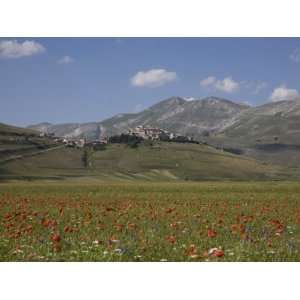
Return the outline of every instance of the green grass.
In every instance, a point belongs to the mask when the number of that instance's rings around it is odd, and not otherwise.
[[[38,132],[34,130],[18,127],[9,125],[2,123],[0,123],[0,135],[38,135]]]
[[[110,145],[103,151],[97,151],[92,154],[90,167],[86,168],[82,160],[83,150],[70,148],[66,148],[50,151],[46,153],[13,161],[0,165],[3,170],[6,170],[9,175],[3,173],[2,179],[16,179],[21,178],[25,179],[44,178],[72,179],[77,178],[92,178],[96,180],[146,180],[153,181],[168,180],[172,181],[177,180],[187,180],[191,181],[208,180],[263,180],[288,178],[290,174],[284,168],[263,164],[249,158],[215,150],[214,148],[203,145],[191,144],[165,143],[156,143],[153,147],[141,145],[137,149],[133,149],[127,146],[118,144]]]
[[[300,261],[300,184],[295,182],[198,182],[110,182],[94,183],[81,181],[75,184],[71,181],[56,183],[13,183],[0,185],[0,261],[193,261]],[[221,256],[215,258],[213,248],[217,248]]]
[[[21,128],[7,125],[0,123],[0,164],[7,160],[22,156],[29,156],[34,154],[44,149],[50,148],[58,145],[52,139],[45,137],[39,137],[38,132],[30,129]],[[0,175],[1,178],[1,172]]]

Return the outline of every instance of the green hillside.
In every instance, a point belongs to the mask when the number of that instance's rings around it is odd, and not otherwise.
[[[165,143],[161,142],[153,145],[142,145],[135,149],[129,147],[125,145],[115,144],[107,146],[106,150],[96,151],[89,154],[89,166],[85,167],[83,160],[84,149],[64,148],[57,149],[32,156],[0,164],[0,172],[2,172],[2,180],[7,179],[65,179],[110,180],[166,180],[170,181],[177,180],[258,180],[286,178],[287,172],[281,168],[259,163],[252,159],[220,151],[205,145],[170,143]]]
[[[216,146],[225,147],[239,148],[243,150],[245,154],[261,161],[289,166],[298,167],[300,163],[300,100],[293,101],[284,101],[266,104],[259,107],[253,108],[246,111],[230,126],[222,132],[212,136],[206,140]]]
[[[45,137],[40,137],[38,132],[33,130],[7,125],[0,122],[0,162],[4,162],[4,161],[33,154],[52,147],[57,146],[57,145],[52,139]]]
[[[25,128],[17,127],[9,125],[2,123],[0,123],[0,136],[6,135],[23,136],[27,136],[38,135],[38,132],[34,130]]]

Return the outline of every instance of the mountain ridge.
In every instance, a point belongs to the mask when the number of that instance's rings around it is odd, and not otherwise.
[[[300,164],[300,99],[267,103],[253,107],[246,104],[234,102],[226,99],[212,96],[200,99],[195,98],[186,100],[182,97],[172,97],[157,103],[138,113],[119,114],[99,122],[58,124],[45,126],[45,122],[40,126],[31,126],[30,129],[52,132],[60,136],[71,138],[84,137],[90,139],[97,139],[103,136],[109,136],[126,132],[131,128],[141,125],[159,127],[176,134],[193,136],[194,138],[218,148],[230,149],[269,163],[280,163],[292,166]]]
[[[204,130],[219,129],[220,125],[222,129],[231,118],[241,111],[251,107],[247,105],[238,103],[222,98],[215,97],[197,98],[189,102],[183,97],[174,96],[161,101],[138,113],[125,113],[116,115],[98,122],[53,124],[46,122],[31,125],[27,127],[33,129],[44,132],[53,132],[58,135],[66,137],[80,137],[99,138],[100,136],[118,134],[138,125],[155,126],[161,127],[168,130],[172,130],[179,134],[188,134],[190,130],[192,135],[198,136]],[[192,122],[188,125],[185,124],[187,119]],[[220,121],[221,125],[216,124]]]

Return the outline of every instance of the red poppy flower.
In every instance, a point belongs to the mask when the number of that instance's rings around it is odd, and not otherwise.
[[[245,233],[246,229],[246,226],[244,224],[240,224],[240,232],[241,234]]]
[[[223,257],[224,255],[224,251],[220,249],[218,249],[214,251],[213,256],[216,257]]]
[[[111,244],[114,243],[118,243],[121,241],[119,240],[118,239],[114,234],[109,240],[110,245]]]
[[[65,226],[64,228],[64,232],[70,232],[70,233],[74,231],[73,228],[69,226]]]
[[[178,226],[177,222],[173,222],[175,223],[171,223],[170,226],[171,228],[176,229]]]
[[[133,230],[137,229],[137,225],[134,223],[128,223],[128,229]]]
[[[54,233],[51,237],[51,240],[54,242],[58,242],[56,243],[60,242],[61,238],[59,234],[57,232],[55,235]]]
[[[232,234],[237,234],[238,228],[238,224],[234,224],[231,226],[231,230]]]
[[[124,225],[122,224],[116,224],[115,226],[117,231],[122,231],[124,229]]]
[[[223,250],[218,248],[212,248],[208,251],[208,255],[210,256],[217,257],[223,257],[225,255]]]
[[[284,229],[284,225],[280,224],[282,225],[278,225],[276,229],[276,235],[281,235],[283,233]]]
[[[169,236],[165,239],[171,244],[175,244],[177,240],[176,237],[171,235],[172,236]]]
[[[217,236],[217,232],[211,229],[209,229],[207,233],[207,234],[209,238],[213,238]]]
[[[188,249],[187,251],[187,255],[192,258],[196,258],[197,256],[197,249],[195,245],[193,244],[191,244]]]
[[[5,219],[8,220],[12,218],[12,215],[8,213],[7,212],[4,216]]]
[[[166,211],[167,214],[169,214],[173,212],[174,210],[175,212],[175,208],[168,208]]]

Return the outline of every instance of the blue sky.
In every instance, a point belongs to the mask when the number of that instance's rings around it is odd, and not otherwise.
[[[246,102],[252,105],[256,105],[272,101],[293,99],[299,95],[300,87],[300,38],[295,38],[0,38],[0,122],[22,126],[45,121],[57,123],[99,121],[119,113],[138,111],[171,96],[195,97],[218,96],[239,102]]]

